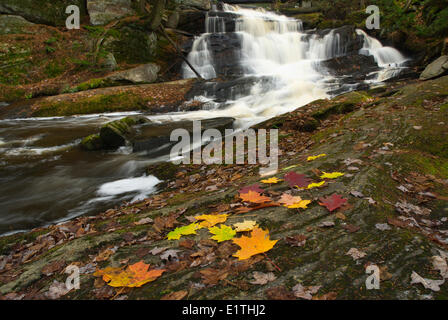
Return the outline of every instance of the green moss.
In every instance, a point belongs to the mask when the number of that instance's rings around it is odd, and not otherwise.
[[[44,117],[49,116],[65,116],[82,114],[100,113],[118,111],[127,111],[141,109],[144,105],[146,101],[131,93],[121,93],[114,95],[97,95],[79,100],[75,102],[65,101],[44,104],[36,111],[31,115]]]

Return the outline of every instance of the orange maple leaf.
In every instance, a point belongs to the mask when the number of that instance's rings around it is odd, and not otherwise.
[[[271,200],[272,199],[266,196],[262,196],[260,193],[252,191],[249,191],[249,192],[242,194],[240,194],[240,197],[243,201],[247,202],[256,203],[261,203],[270,202]]]
[[[158,269],[148,270],[150,265],[141,261],[129,266],[124,271],[123,268],[116,268],[108,267],[102,270],[98,270],[93,274],[96,276],[102,276],[102,278],[109,286],[116,287],[140,287],[147,283],[155,280],[162,275],[162,273],[167,270],[162,269]]]
[[[268,230],[262,230],[261,228],[255,227],[251,232],[250,237],[244,236],[237,238],[231,239],[235,243],[242,248],[233,256],[238,258],[240,260],[244,260],[249,258],[254,255],[268,251],[275,245],[278,240],[270,240]]]

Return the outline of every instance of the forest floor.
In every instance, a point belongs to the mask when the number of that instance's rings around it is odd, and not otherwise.
[[[385,87],[345,94],[330,100],[318,100],[294,111],[259,124],[256,128],[279,129],[279,170],[273,177],[260,177],[258,165],[161,165],[150,169],[165,177],[160,192],[143,201],[111,209],[92,217],[80,217],[65,223],[0,238],[0,294],[6,299],[448,299],[448,284],[444,283],[448,275],[448,76],[430,81],[389,84]],[[71,264],[80,269],[80,289],[67,291],[64,284],[68,275],[64,271]],[[367,266],[378,266],[380,281],[379,289],[366,289]],[[194,217],[211,214],[204,223]],[[247,186],[262,193],[247,193]],[[227,227],[249,231],[235,233]],[[287,203],[298,204],[295,209],[286,207]],[[218,228],[207,229],[219,220]],[[210,231],[214,231],[219,242],[213,239]],[[297,196],[310,202],[299,202]],[[312,160],[307,157],[324,155]],[[270,242],[260,230],[269,235]]]

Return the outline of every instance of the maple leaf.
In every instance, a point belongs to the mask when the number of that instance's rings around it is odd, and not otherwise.
[[[271,200],[271,198],[264,196],[263,197],[260,193],[252,191],[249,191],[249,192],[242,194],[240,194],[240,198],[244,201],[246,202],[259,203],[270,202]]]
[[[348,201],[346,200],[348,199],[342,198],[342,196],[335,194],[334,194],[329,197],[323,198],[318,199],[322,202],[319,202],[320,205],[324,206],[331,212],[339,208]]]
[[[221,214],[219,215],[205,215],[195,216],[195,219],[199,221],[204,220],[200,223],[199,224],[200,226],[205,228],[209,228],[214,226],[219,223],[222,223],[226,221],[228,216],[227,214]]]
[[[264,191],[265,190],[261,189],[259,184],[255,184],[248,186],[244,187],[238,191],[241,194],[248,193],[249,191],[260,192],[258,193],[263,193]]]
[[[310,179],[305,176],[307,175],[302,174],[298,174],[295,172],[288,172],[284,177],[285,181],[287,181],[290,187],[294,187],[303,188],[308,186],[311,181]]]
[[[329,173],[323,172],[323,174],[319,177],[322,179],[334,179],[344,175],[344,173],[339,172],[335,172]]]
[[[257,223],[256,221],[248,220],[244,220],[243,222],[234,224],[235,230],[237,232],[241,232],[250,231],[255,227]]]
[[[262,183],[269,184],[276,184],[284,180],[282,179],[278,179],[277,177],[273,177],[268,179],[262,180],[261,181]]]
[[[234,238],[232,241],[242,248],[236,252],[233,256],[238,258],[240,260],[244,260],[249,258],[257,254],[266,252],[273,248],[278,240],[270,240],[268,230],[262,230],[261,228],[255,227],[251,232],[250,237],[243,236],[239,238]]]
[[[309,200],[303,200],[298,203],[296,203],[292,205],[287,206],[288,208],[293,209],[298,208],[307,209],[307,205],[311,203],[313,201]]]
[[[322,181],[318,183],[313,183],[309,184],[306,188],[301,188],[302,190],[305,189],[310,189],[317,188],[325,184],[325,181]]]
[[[284,205],[286,206],[295,204],[300,202],[303,199],[299,196],[293,196],[289,194],[285,193],[283,193],[281,197],[278,201],[279,203]]]
[[[224,242],[222,241],[230,240],[236,235],[236,231],[234,230],[230,227],[225,225],[221,225],[220,227],[214,226],[216,227],[209,228],[210,233],[214,234],[214,236],[210,238],[214,240],[218,242]]]
[[[166,270],[162,269],[158,269],[148,270],[150,265],[141,261],[131,265],[130,265],[124,270],[121,268],[116,268],[108,267],[104,269],[97,270],[94,274],[94,276],[102,276],[102,278],[109,286],[114,287],[140,287],[147,283],[155,280],[163,274]]]
[[[196,223],[193,223],[187,226],[179,227],[169,233],[168,234],[167,238],[169,239],[167,240],[176,240],[180,239],[181,236],[184,235],[196,234],[197,229],[201,229],[201,227],[200,225]]]
[[[325,154],[320,154],[316,156],[309,156],[307,159],[307,161],[312,161],[319,158],[324,157],[327,155]]]

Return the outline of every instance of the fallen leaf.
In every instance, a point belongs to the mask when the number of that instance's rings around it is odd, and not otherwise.
[[[239,190],[239,194],[249,193],[247,192],[251,191],[257,192],[259,193],[263,193],[264,191],[265,190],[261,189],[259,184],[254,184],[249,186],[243,187],[243,188]]]
[[[265,273],[255,271],[253,274],[253,276],[255,280],[249,282],[252,284],[260,285],[264,285],[277,279],[273,272]]]
[[[331,212],[343,206],[347,201],[347,199],[343,198],[342,197],[342,196],[335,194],[334,194],[329,197],[323,198],[318,199],[322,202],[319,202],[320,205],[324,206]]]
[[[261,228],[255,227],[251,232],[250,237],[243,236],[239,238],[234,238],[232,241],[237,244],[241,248],[234,256],[240,260],[244,260],[249,258],[257,254],[266,252],[273,248],[278,240],[270,240],[269,234],[269,230],[262,230]]]
[[[289,194],[285,193],[283,193],[281,197],[277,202],[286,206],[293,205],[302,201],[302,198],[299,196],[293,196]]]
[[[322,157],[324,157],[327,155],[325,154],[320,154],[316,156],[309,156],[307,159],[307,161],[312,161]]]
[[[334,179],[340,177],[344,175],[344,173],[339,172],[335,172],[329,173],[323,172],[323,174],[319,177],[322,179]]]
[[[300,247],[305,245],[307,237],[304,235],[296,235],[292,236],[289,236],[285,237],[285,241],[291,246],[296,247]]]
[[[196,231],[202,227],[200,225],[196,223],[192,223],[192,224],[185,226],[176,228],[175,230],[170,232],[167,236],[168,240],[176,240],[180,239],[181,236],[186,235],[196,234]]]
[[[220,227],[214,226],[216,227],[209,228],[209,232],[215,235],[214,236],[210,238],[219,242],[230,240],[236,235],[236,231],[234,230],[230,227],[225,225],[221,225]]]
[[[274,177],[267,179],[259,181],[265,184],[276,184],[284,180],[280,179],[279,179],[275,177]]]
[[[427,289],[429,289],[433,291],[440,291],[440,285],[441,285],[446,281],[444,280],[435,280],[424,278],[419,275],[414,271],[413,270],[411,277],[411,284],[416,284],[420,283]]]
[[[366,256],[366,253],[359,250],[355,248],[351,248],[346,254],[346,255],[350,255],[354,260],[357,260]]]
[[[218,215],[205,215],[195,216],[195,219],[198,221],[203,221],[198,224],[202,227],[207,228],[208,228],[212,227],[219,223],[222,223],[226,221],[228,216],[227,214],[220,214]]]
[[[298,174],[295,172],[290,172],[286,174],[285,174],[284,178],[285,180],[289,185],[291,187],[306,188],[310,183],[312,181],[303,174]]]
[[[130,265],[124,270],[121,268],[116,268],[108,267],[104,269],[97,270],[94,274],[94,276],[102,276],[102,278],[109,286],[114,287],[140,287],[145,284],[149,282],[153,281],[160,277],[165,270],[163,269],[157,269],[149,270],[149,265],[144,263],[143,260],[132,265]]]
[[[351,233],[352,233],[356,232],[360,230],[360,227],[355,225],[347,224],[345,225],[342,226],[342,227]]]
[[[55,279],[51,285],[50,284],[49,290],[44,294],[50,299],[58,299],[62,296],[66,295],[71,289],[67,289],[66,284],[64,283],[59,282],[56,280]]]
[[[323,181],[316,183],[312,183],[307,186],[308,187],[302,188],[298,188],[301,189],[311,189],[320,187],[324,185],[325,183],[325,181]]]
[[[200,271],[200,273],[202,277],[202,282],[205,284],[211,285],[215,285],[219,283],[219,281],[226,279],[228,275],[228,271],[226,268],[220,269],[208,268]]]
[[[182,300],[186,295],[187,297],[188,292],[186,291],[180,290],[182,291],[178,291],[167,294],[163,296],[162,296],[160,300]]]
[[[304,299],[309,300],[310,300],[314,297],[312,295],[318,292],[318,290],[322,287],[320,286],[309,286],[305,287],[300,284],[298,284],[292,288],[295,297]]]
[[[443,258],[440,256],[433,256],[432,259],[432,261],[434,269],[439,271],[441,276],[445,279],[448,278],[448,268],[447,261]]]
[[[242,194],[240,194],[240,198],[244,201],[246,202],[257,203],[261,203],[270,202],[271,200],[271,198],[264,196],[263,197],[260,193],[252,191],[249,191],[249,192]]]
[[[269,300],[294,300],[295,298],[294,294],[283,286],[278,286],[280,287],[275,287],[265,290],[266,295]]]
[[[241,232],[250,231],[257,225],[257,222],[256,221],[248,220],[244,220],[243,222],[239,223],[235,223],[233,226],[235,227],[235,231],[237,232]]]
[[[287,206],[288,208],[293,209],[298,208],[307,209],[307,206],[313,201],[309,200],[303,200],[298,203],[291,205]]]
[[[160,256],[161,259],[164,260],[168,261],[177,260],[179,259],[177,254],[180,252],[181,252],[181,250],[171,249],[163,252]]]

